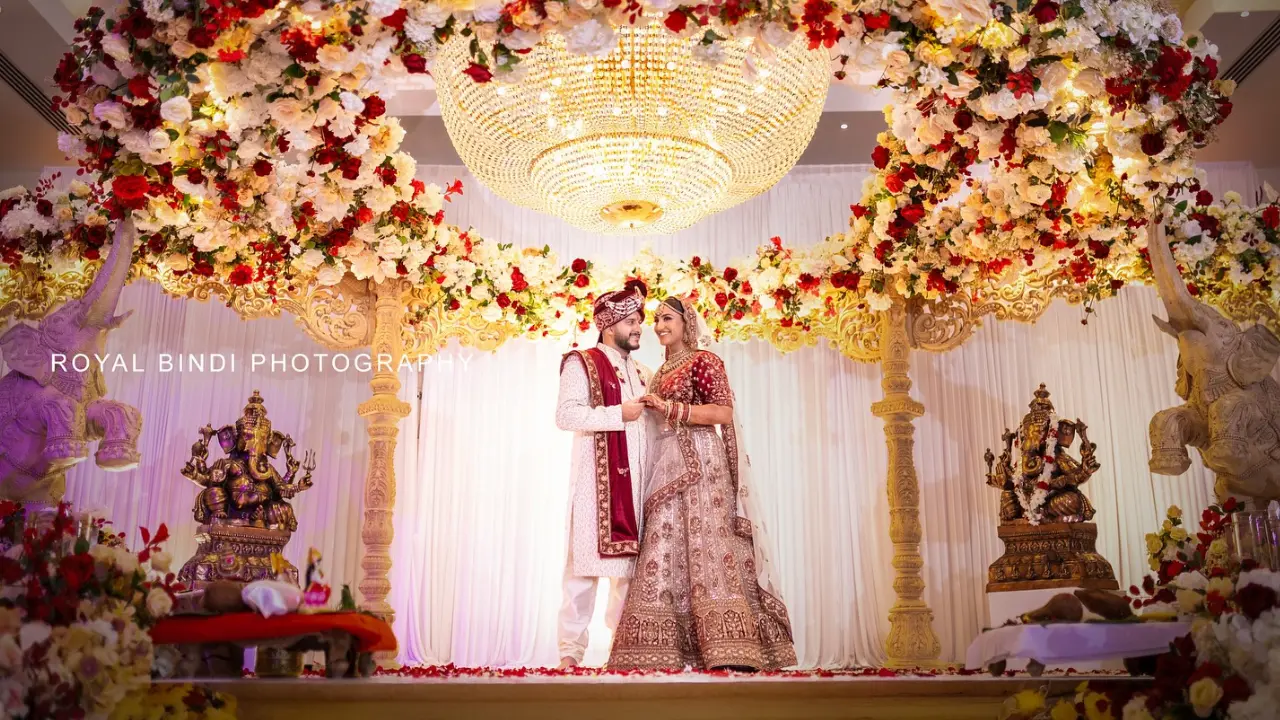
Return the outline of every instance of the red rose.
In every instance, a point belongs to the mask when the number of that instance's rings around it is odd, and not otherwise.
[[[1156,132],[1144,134],[1141,140],[1141,147],[1144,153],[1150,156],[1155,156],[1162,152],[1166,147],[1165,140],[1162,133]]]
[[[386,110],[386,105],[384,100],[376,94],[365,98],[365,106],[362,115],[367,118],[372,119],[382,116]]]
[[[349,155],[341,161],[341,165],[342,175],[344,179],[351,180],[355,180],[359,178],[362,161],[357,157]]]
[[[253,276],[252,270],[246,265],[240,264],[235,267],[229,275],[228,280],[232,285],[242,286],[252,282]]]
[[[44,199],[37,200],[36,206],[38,214],[47,217],[52,217],[53,211],[53,206],[50,200]]]
[[[404,56],[401,58],[407,72],[414,74],[421,74],[426,73],[426,60],[421,54],[413,53]]]
[[[1055,21],[1058,17],[1059,11],[1059,5],[1051,0],[1041,0],[1032,8],[1031,13],[1037,20],[1041,24],[1048,24]]]
[[[1263,211],[1261,215],[1263,221],[1267,227],[1273,230],[1280,228],[1280,208],[1274,205],[1268,205]]]
[[[974,120],[971,112],[967,110],[958,110],[953,117],[953,124],[961,131],[967,131],[973,124]]]
[[[883,11],[873,15],[862,13],[862,18],[865,29],[869,31],[882,30],[886,30],[889,28],[891,17],[887,12]]]
[[[722,309],[724,309],[728,302],[728,296],[725,292],[720,292],[716,294],[715,299],[716,304]]]
[[[370,222],[374,217],[374,213],[371,208],[362,205],[357,211],[355,217],[359,224],[364,224]]]
[[[691,261],[692,267],[696,268],[700,267],[702,261],[700,257],[694,256]]]
[[[390,15],[381,18],[382,24],[397,30],[402,30],[407,19],[408,12],[406,8],[400,8]]]
[[[748,282],[743,283],[741,288],[741,292],[746,295],[750,295],[753,293],[751,284]]]
[[[1196,204],[1200,206],[1207,206],[1213,204],[1213,196],[1208,190],[1200,190],[1196,196]]]
[[[1228,706],[1232,703],[1248,699],[1252,694],[1248,684],[1243,678],[1238,675],[1232,675],[1224,680],[1223,685],[1223,697],[1222,702],[1224,706]]]
[[[738,271],[734,267],[729,267],[724,270],[723,277],[726,282],[732,282],[736,279],[738,275]]]
[[[273,169],[272,163],[265,159],[258,159],[253,165],[253,169],[256,175],[260,177],[264,177],[270,175]]]
[[[587,267],[587,263],[584,259],[578,258],[572,262],[571,268],[574,273],[582,273],[586,271]]]
[[[877,145],[872,154],[873,163],[877,169],[884,169],[889,164],[890,154],[889,149],[883,146]]]
[[[664,21],[665,26],[672,32],[678,34],[684,31],[687,25],[688,17],[684,12],[676,11],[668,14]]]
[[[149,186],[147,179],[141,175],[121,175],[115,177],[112,182],[112,193],[119,204],[130,209],[141,209],[145,204],[145,195]]]
[[[902,180],[896,175],[890,175],[885,178],[885,184],[887,189],[892,193],[899,193],[903,191],[905,186]]]
[[[208,49],[212,47],[216,41],[218,32],[215,28],[206,25],[191,28],[188,33],[188,41],[198,48],[203,49]]]
[[[455,311],[460,308],[460,304],[459,300],[455,298],[451,298],[449,305],[449,311]]]
[[[151,99],[149,83],[149,77],[145,75],[137,75],[129,80],[127,84],[130,93],[136,98]]]
[[[1235,598],[1243,613],[1252,620],[1256,620],[1264,612],[1277,606],[1277,593],[1272,589],[1263,585],[1253,584],[1248,584],[1236,591]]]
[[[504,292],[497,297],[496,301],[499,306],[504,309],[510,306],[511,302],[510,298]]]
[[[902,218],[913,225],[919,222],[925,216],[925,210],[921,204],[917,203],[913,203],[904,207],[899,211]]]
[[[488,83],[493,77],[491,72],[488,68],[473,62],[462,72],[470,77],[477,83]]]
[[[588,276],[584,274],[579,274],[575,280],[574,285],[579,288],[584,288],[588,286],[590,282],[590,280]]]
[[[855,218],[860,218],[864,216],[867,212],[867,208],[859,204],[854,204],[850,206],[850,209]]]

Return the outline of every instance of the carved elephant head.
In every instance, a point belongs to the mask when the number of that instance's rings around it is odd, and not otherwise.
[[[1215,472],[1227,492],[1255,499],[1280,498],[1280,387],[1270,375],[1280,357],[1280,339],[1261,324],[1244,330],[1217,310],[1193,298],[1180,274],[1160,222],[1155,222],[1148,246],[1156,286],[1169,319],[1154,318],[1159,327],[1179,342],[1178,378],[1175,389],[1187,404],[1157,413],[1150,427],[1152,447],[1151,470],[1159,474],[1180,475],[1191,464],[1184,446],[1198,447],[1206,466]]]
[[[71,369],[71,360],[77,355],[87,355],[91,361],[93,353],[103,353],[106,333],[120,325],[131,313],[115,315],[115,309],[129,272],[136,236],[131,220],[118,224],[110,252],[83,298],[70,301],[44,318],[34,327],[19,323],[0,336],[0,351],[9,367],[47,387],[59,375],[70,381],[65,387],[83,389],[80,374]],[[57,362],[60,356],[65,362]]]

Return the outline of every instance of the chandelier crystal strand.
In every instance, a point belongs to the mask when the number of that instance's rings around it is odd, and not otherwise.
[[[443,120],[462,161],[485,186],[515,204],[553,214],[582,229],[603,233],[663,234],[680,230],[768,189],[792,168],[812,138],[824,105],[830,74],[826,51],[811,51],[802,37],[791,42],[753,79],[743,72],[750,40],[723,41],[725,61],[713,66],[697,62],[692,53],[700,40],[673,35],[659,23],[618,28],[618,46],[604,58],[569,53],[562,37],[553,34],[524,58],[518,83],[476,83],[462,72],[470,62],[466,37],[447,42],[437,57],[435,75]]]

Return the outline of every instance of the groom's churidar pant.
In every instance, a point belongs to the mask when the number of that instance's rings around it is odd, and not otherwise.
[[[561,659],[569,658],[581,664],[589,641],[589,626],[595,611],[599,582],[607,582],[610,587],[605,619],[609,631],[615,630],[621,616],[630,578],[622,577],[586,577],[573,575],[573,552],[569,552],[562,585],[563,597],[559,615],[559,655]]]

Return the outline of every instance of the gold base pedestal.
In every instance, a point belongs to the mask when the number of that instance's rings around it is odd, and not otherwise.
[[[989,567],[987,593],[1060,588],[1080,588],[1106,590],[1118,590],[1119,586],[1110,563],[1096,551],[1097,526],[1092,523],[1049,523],[1037,525],[1022,522],[999,525],[998,535],[1005,545],[1005,553]]]
[[[272,570],[271,554],[282,553],[291,536],[290,531],[223,525],[199,525],[196,536],[198,547],[194,556],[184,564],[178,575],[178,581],[191,589],[201,589],[213,581],[226,580],[246,583],[276,577]],[[298,584],[298,569],[285,560],[281,579]]]

